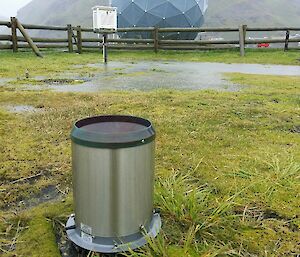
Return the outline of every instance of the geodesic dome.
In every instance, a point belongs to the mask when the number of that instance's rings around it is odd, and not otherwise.
[[[131,27],[199,27],[204,23],[203,15],[207,7],[207,0],[112,0],[112,6],[117,7],[118,9],[118,28]],[[170,33],[165,35],[166,38],[194,39],[197,33],[184,33],[178,34]],[[126,36],[148,37],[147,33],[129,33],[131,34]]]

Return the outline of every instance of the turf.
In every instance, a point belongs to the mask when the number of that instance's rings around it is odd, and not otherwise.
[[[260,50],[247,49],[246,56],[242,58],[237,50],[207,51],[198,52],[192,51],[160,51],[157,55],[152,51],[109,51],[109,60],[121,61],[160,60],[167,60],[205,62],[243,63],[273,64],[294,65],[300,65],[300,56],[298,50],[292,50],[285,52],[281,50],[267,49],[258,49]],[[22,79],[27,73],[31,76],[54,76],[58,73],[65,72],[74,72],[81,73],[92,72],[91,68],[85,67],[73,67],[77,64],[83,64],[98,63],[102,57],[100,53],[94,52],[87,52],[81,55],[75,54],[71,54],[60,52],[44,52],[45,59],[38,59],[30,52],[22,52],[15,54],[3,51],[0,54],[0,78],[4,78],[8,77]]]
[[[229,74],[228,79],[243,86],[239,92],[158,90],[147,92],[105,92],[89,94],[69,93],[58,93],[47,91],[19,91],[16,84],[0,89],[0,177],[1,181],[0,192],[0,231],[1,235],[0,248],[4,256],[60,256],[55,239],[57,224],[65,223],[68,215],[72,212],[70,140],[69,135],[73,122],[87,116],[105,114],[125,114],[141,116],[152,120],[158,132],[156,156],[155,207],[162,209],[163,230],[160,236],[139,252],[127,253],[130,256],[292,256],[299,253],[300,157],[299,117],[300,109],[300,77]],[[70,64],[94,62],[99,56],[91,54],[67,58],[65,54],[51,54],[45,59],[48,66],[39,64],[40,60],[22,54],[15,56],[6,54],[4,59],[10,62],[2,76],[10,77],[14,58],[21,58],[17,65],[23,68],[36,67],[34,74],[52,77],[63,68],[67,70]],[[36,107],[37,111],[17,114],[6,111],[5,105],[28,105]],[[53,189],[60,192],[60,197],[49,201],[42,198],[42,192],[51,193]],[[84,72],[96,72],[87,68]],[[122,53],[123,57],[130,54]],[[48,59],[53,59],[53,65]]]

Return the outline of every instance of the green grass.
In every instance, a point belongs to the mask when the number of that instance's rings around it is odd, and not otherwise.
[[[60,256],[55,241],[56,224],[65,222],[69,214],[73,212],[71,192],[71,153],[69,135],[73,122],[83,117],[104,114],[125,114],[141,116],[152,120],[157,131],[155,207],[162,209],[163,230],[158,238],[149,242],[148,246],[135,253],[128,253],[129,256],[259,256],[291,256],[299,252],[300,156],[299,114],[300,110],[300,77],[229,74],[228,79],[244,86],[240,92],[159,90],[147,92],[105,92],[89,94],[69,93],[58,93],[47,91],[17,91],[17,85],[0,89],[0,177],[1,181],[0,192],[0,249],[4,256]],[[42,61],[25,53],[16,55],[6,54],[7,66],[3,77],[11,75],[13,59],[19,58],[18,66],[23,68],[36,67],[33,74],[53,77],[71,64],[96,62],[99,55],[89,54],[81,56],[62,54],[50,54]],[[62,199],[26,208],[28,202],[38,202],[41,190],[56,186],[62,193]],[[5,105],[31,105],[39,108],[39,112],[16,114],[5,111]],[[41,173],[42,176],[23,181],[17,180]],[[152,58],[153,53],[146,53],[138,58]],[[127,54],[121,53],[119,58],[123,59]],[[83,72],[96,72],[87,68]],[[134,53],[132,59],[138,60]],[[164,58],[163,54],[156,57]]]
[[[271,64],[300,65],[300,56],[299,51],[293,50],[286,52],[281,50],[265,49],[254,50],[249,48],[246,52],[246,57],[241,58],[238,50],[218,51],[204,51],[200,52],[188,51],[160,51],[158,55],[151,51],[111,51],[108,59],[116,61],[127,61],[156,60],[170,61],[174,60],[179,61],[216,62],[233,63],[248,63]],[[63,71],[68,72],[74,72],[87,75],[96,70],[86,66],[80,67],[73,67],[78,64],[100,63],[102,57],[100,53],[90,52],[81,55],[75,54],[71,54],[60,52],[53,52],[45,51],[45,58],[39,59],[30,52],[22,52],[15,54],[11,54],[11,52],[6,52],[2,51],[0,54],[0,78],[4,78],[9,77],[13,78],[24,79],[27,71],[31,77],[36,75],[45,76],[54,76]]]

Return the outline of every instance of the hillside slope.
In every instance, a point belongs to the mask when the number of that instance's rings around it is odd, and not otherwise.
[[[92,7],[98,5],[106,5],[108,2],[108,0],[33,0],[27,5],[21,9],[19,11],[17,16],[22,22],[34,24],[61,25],[68,24],[79,25],[92,26]]]
[[[252,26],[275,26],[279,25],[294,26],[300,26],[300,0],[230,0],[209,0],[209,7],[206,16],[206,21],[205,26],[235,26],[239,24],[246,24]],[[75,25],[79,24],[87,26],[91,26],[92,20],[91,8],[96,5],[106,4],[109,0],[34,0],[18,11],[18,18],[23,22],[37,24],[50,24],[57,25],[71,23]]]
[[[250,0],[209,0],[209,8],[206,17],[205,26],[234,26],[238,24],[246,24],[250,26],[300,26],[300,0]]]

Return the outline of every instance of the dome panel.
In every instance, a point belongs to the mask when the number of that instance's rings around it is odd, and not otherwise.
[[[151,8],[147,11],[153,15],[157,16],[157,17],[161,18],[165,17],[165,16],[169,10],[168,11],[169,3],[166,1],[162,1],[160,2],[164,2],[159,5],[153,8]]]
[[[146,2],[146,6],[147,10],[149,10],[157,7],[161,5],[165,2],[167,1],[163,0],[139,0],[137,1],[142,1]]]
[[[189,0],[186,0],[182,2],[185,2],[185,10],[188,10],[196,6],[200,9],[200,5],[199,4],[203,1]]]
[[[166,18],[172,17],[182,14],[182,11],[181,11],[169,2],[167,4],[167,10],[165,15],[163,16]]]
[[[151,13],[146,12],[141,18],[138,22],[138,24],[142,27],[149,27],[149,26],[153,27],[157,26],[157,24],[159,21],[160,20],[159,17],[156,16],[151,14]]]
[[[143,10],[133,2],[129,4],[126,9],[122,12],[122,16],[132,25],[130,26],[140,26],[136,24],[141,18],[144,14],[144,10]]]
[[[147,6],[147,1],[135,0],[134,1],[134,3],[140,8],[144,11],[146,10]]]
[[[190,25],[189,21],[185,18],[184,14],[179,14],[179,15],[171,17],[166,20],[167,23],[174,26],[175,27],[190,27]]]
[[[131,27],[195,27],[200,26],[204,23],[203,14],[201,10],[205,0],[112,0],[112,6],[117,7],[118,9],[118,28]],[[164,33],[164,38],[185,39],[191,39],[196,37],[197,33]],[[133,32],[135,33],[119,34],[123,37],[132,37],[133,35],[140,38],[151,37],[151,33],[147,33]]]
[[[185,5],[185,0],[174,0],[170,1],[170,3],[171,4],[176,8],[179,10],[181,11],[179,12],[184,12],[186,8],[185,7],[186,3]]]

